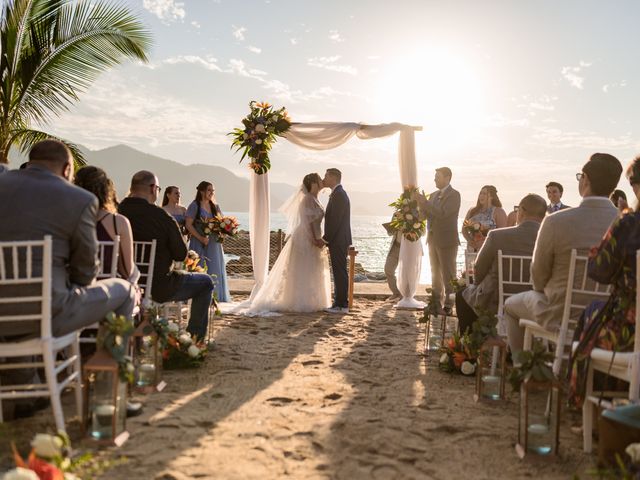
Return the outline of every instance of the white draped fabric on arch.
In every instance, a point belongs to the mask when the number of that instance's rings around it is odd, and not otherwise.
[[[397,123],[374,125],[355,123],[314,122],[316,123],[294,123],[284,136],[289,142],[304,148],[316,150],[326,150],[336,148],[355,136],[361,139],[370,139],[386,137],[399,132],[399,141],[398,158],[402,188],[417,187],[418,183],[415,153],[415,132],[422,128]],[[264,283],[268,272],[270,231],[270,202],[268,173],[260,175],[252,172],[250,182],[250,241],[255,284],[249,301],[253,299]],[[411,242],[403,237],[401,241],[398,277],[398,287],[404,298],[396,306],[403,308],[422,308],[424,304],[414,299],[419,278],[423,253],[422,240]]]

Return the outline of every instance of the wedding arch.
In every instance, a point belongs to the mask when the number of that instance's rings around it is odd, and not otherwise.
[[[326,150],[336,148],[355,136],[361,139],[371,139],[385,137],[399,133],[398,159],[402,189],[415,188],[418,184],[415,151],[415,131],[421,131],[422,127],[411,126],[398,123],[371,125],[356,123],[317,122],[313,123],[293,123],[282,137],[303,148],[315,150]],[[270,232],[270,198],[268,172],[259,174],[252,170],[250,181],[250,243],[255,284],[249,299],[253,299],[264,283],[268,272]],[[423,251],[421,239],[411,241],[402,236],[401,240],[398,279],[398,287],[404,298],[396,306],[404,308],[421,308],[424,304],[414,299],[419,279]]]

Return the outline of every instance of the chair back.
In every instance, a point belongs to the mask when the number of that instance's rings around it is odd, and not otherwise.
[[[472,284],[474,276],[474,267],[475,261],[477,257],[477,252],[471,252],[465,251],[465,273],[467,280],[467,284]]]
[[[531,290],[533,286],[530,273],[530,269],[532,257],[523,255],[507,255],[503,254],[502,250],[498,250],[498,318],[502,316],[504,307],[504,303],[506,299],[515,294],[525,291]]]
[[[578,321],[588,305],[595,300],[607,300],[610,295],[611,286],[600,283],[588,277],[588,256],[573,249],[571,255],[563,313],[557,339],[555,357],[553,367],[554,373],[559,374],[563,358],[567,357]]]
[[[0,242],[0,331],[6,331],[7,322],[26,322],[33,323],[36,330],[39,324],[41,338],[51,338],[51,327],[52,254],[52,237],[48,234],[43,240],[25,241],[10,241]]]
[[[155,239],[151,241],[133,241],[134,251],[134,261],[140,272],[140,277],[138,283],[144,291],[143,299],[151,299],[151,292],[154,269],[156,250],[156,241]]]
[[[640,396],[640,307],[640,289],[637,287],[640,286],[640,248],[636,253],[636,289],[635,326],[634,347],[634,351],[631,368],[631,374],[629,390],[629,397],[632,401],[637,402]]]
[[[97,276],[98,280],[117,277],[118,272],[117,267],[118,268],[120,236],[116,235],[112,241],[98,241],[98,254],[100,262],[99,270]],[[110,251],[111,253],[110,263],[105,262],[106,253]]]

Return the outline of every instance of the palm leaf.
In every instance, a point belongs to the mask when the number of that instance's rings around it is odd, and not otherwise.
[[[28,116],[35,121],[46,122],[54,115],[59,115],[78,99],[77,93],[85,91],[102,72],[118,64],[125,58],[147,61],[147,52],[151,44],[151,35],[139,20],[124,6],[104,1],[91,2],[86,1],[64,2],[54,13],[41,17],[30,25],[30,41],[25,47],[21,69],[21,88],[12,109],[16,115]]]
[[[84,155],[78,145],[48,133],[33,129],[25,128],[14,132],[13,139],[22,153],[27,154],[36,143],[45,140],[57,140],[63,143],[68,147],[72,154],[76,170],[87,164]]]

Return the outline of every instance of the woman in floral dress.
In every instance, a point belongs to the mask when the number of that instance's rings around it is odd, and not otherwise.
[[[469,210],[465,218],[465,225],[472,225],[476,224],[480,230],[478,236],[471,233],[467,227],[463,226],[462,233],[467,242],[467,252],[478,252],[482,245],[489,231],[495,228],[502,228],[507,226],[507,216],[498,197],[496,187],[491,185],[485,185],[481,189],[475,206]]]
[[[576,332],[579,343],[569,365],[570,384],[569,401],[579,407],[584,401],[587,373],[591,351],[596,348],[619,352],[632,351],[634,347],[636,296],[636,252],[640,247],[640,211],[637,207],[636,211],[627,210],[614,222],[605,235],[599,247],[593,248],[589,255],[588,272],[589,277],[601,283],[612,285],[612,293],[607,301],[594,301],[585,309]],[[640,156],[633,161],[627,171],[627,176],[636,197],[640,200]]]

